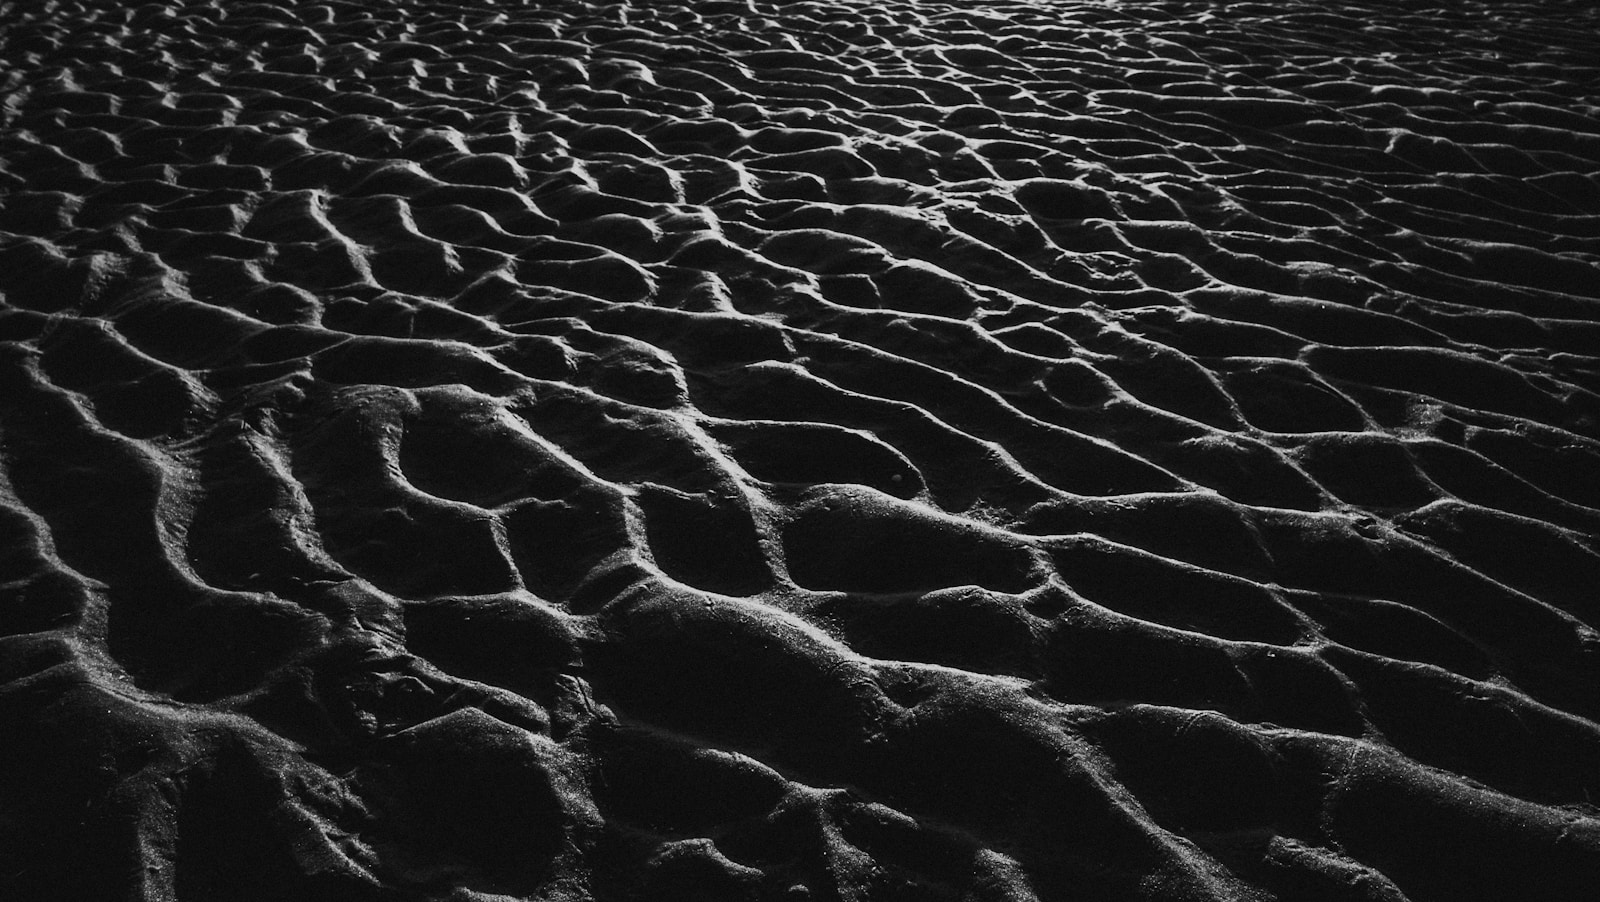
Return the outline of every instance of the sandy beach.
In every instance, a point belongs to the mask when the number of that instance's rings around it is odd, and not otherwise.
[[[44,0],[0,4],[0,898],[22,902],[1567,902],[1600,887],[1600,6],[1554,0],[760,2]]]

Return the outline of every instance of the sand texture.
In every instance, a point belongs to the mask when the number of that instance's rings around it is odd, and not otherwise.
[[[351,2],[33,0],[0,4],[0,898],[22,902],[1269,902],[1565,902],[1594,898],[1600,874],[1600,10],[1593,2],[1367,0],[1004,2]]]

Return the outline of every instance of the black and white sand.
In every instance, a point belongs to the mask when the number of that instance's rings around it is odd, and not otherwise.
[[[1600,881],[1600,15],[1592,2],[1364,0],[1253,2],[296,2],[38,0],[0,3],[0,894],[11,900],[1039,902],[1436,902],[1586,899]]]

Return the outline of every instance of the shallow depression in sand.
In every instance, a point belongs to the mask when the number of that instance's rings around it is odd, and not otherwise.
[[[1600,13],[1579,2],[908,2],[271,2],[54,0],[10,8],[0,26],[0,730],[0,895],[16,899],[341,900],[1485,900],[1580,898],[1600,876],[1600,41]]]

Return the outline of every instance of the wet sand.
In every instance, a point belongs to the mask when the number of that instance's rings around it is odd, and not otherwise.
[[[1600,878],[1600,12],[1585,3],[859,2],[71,2],[0,10],[0,897],[21,900],[655,900],[1400,902],[1585,898]]]

